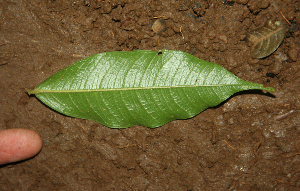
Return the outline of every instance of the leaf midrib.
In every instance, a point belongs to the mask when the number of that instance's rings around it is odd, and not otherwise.
[[[264,41],[264,40],[269,38],[273,36],[283,29],[285,28],[283,27],[279,27],[281,28],[278,28],[274,30],[273,30],[269,28],[266,28],[270,30],[270,32],[266,32],[269,34],[265,35],[264,35],[260,33],[261,37],[259,37],[255,35],[253,35],[256,39],[256,43]]]
[[[246,86],[250,86],[259,88],[264,86],[259,84],[255,84],[251,85],[250,84],[246,85],[240,84],[218,84],[216,85],[191,85],[171,86],[160,86],[142,87],[122,88],[101,89],[91,89],[71,90],[43,90],[37,89],[31,90],[27,89],[28,93],[31,94],[51,93],[76,93],[95,92],[101,92],[118,91],[122,91],[139,90],[143,90],[162,89],[181,88],[187,88],[206,87],[215,87],[234,86],[241,86],[239,87]]]

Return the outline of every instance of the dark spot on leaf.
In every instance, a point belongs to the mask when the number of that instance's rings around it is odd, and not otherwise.
[[[158,54],[159,57],[162,53],[162,51],[159,51]]]

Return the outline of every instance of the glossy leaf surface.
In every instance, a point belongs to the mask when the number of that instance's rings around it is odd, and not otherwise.
[[[44,103],[55,110],[66,115],[79,118],[92,120],[109,127],[114,128],[123,128],[138,125],[149,127],[156,127],[161,126],[175,119],[186,119],[194,116],[209,107],[215,106],[219,104],[235,93],[243,90],[256,89],[275,91],[271,88],[265,88],[261,85],[241,80],[231,73],[219,65],[201,60],[185,52],[168,50],[157,51],[138,50],[130,52],[110,52],[97,54],[81,60],[51,76],[39,85],[33,90],[28,90],[28,94],[33,94]]]

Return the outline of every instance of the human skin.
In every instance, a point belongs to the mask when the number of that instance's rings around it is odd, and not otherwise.
[[[19,161],[27,159],[32,157],[39,153],[42,147],[43,143],[41,138],[35,131],[27,129],[7,129],[3,130],[0,130],[0,165]]]

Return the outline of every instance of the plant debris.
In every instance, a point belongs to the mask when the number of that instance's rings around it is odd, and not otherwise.
[[[251,50],[251,57],[254,58],[263,58],[270,55],[271,54],[277,49],[282,42],[284,38],[286,30],[286,26],[281,23],[281,22],[277,21],[273,23],[274,22],[270,21],[266,25],[262,27],[248,33],[247,37],[248,41],[252,43]]]

